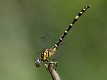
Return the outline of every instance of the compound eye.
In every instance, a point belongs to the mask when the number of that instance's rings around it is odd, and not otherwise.
[[[41,62],[39,58],[35,61],[36,67],[40,67]]]

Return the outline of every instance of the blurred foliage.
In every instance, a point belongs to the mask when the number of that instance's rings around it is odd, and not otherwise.
[[[44,0],[46,1],[38,0],[0,0],[0,80],[51,80],[51,78],[48,72],[43,65],[39,68],[36,68],[34,62],[37,57],[36,56],[39,51],[41,51],[42,46],[41,41],[41,35],[47,34],[47,33],[52,35],[51,39],[49,43],[51,43],[50,46],[54,46],[53,45],[68,26],[69,24],[80,10],[84,7],[89,4],[93,5],[92,6],[80,19],[65,38],[67,42],[63,49],[65,53],[57,53],[62,55],[62,57],[58,65],[58,72],[62,80],[107,80],[107,49],[107,22],[106,24],[107,15],[106,17],[107,12],[106,5],[107,1],[105,0],[66,0],[68,1],[62,0]]]

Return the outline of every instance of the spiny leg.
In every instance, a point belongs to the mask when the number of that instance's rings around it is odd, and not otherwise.
[[[55,66],[52,68],[56,69],[57,65],[58,62],[53,61],[49,61],[45,63],[46,70],[48,70],[49,65],[52,64]]]

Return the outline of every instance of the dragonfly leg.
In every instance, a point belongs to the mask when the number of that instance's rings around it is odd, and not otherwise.
[[[56,70],[57,64],[59,62],[49,61],[45,63],[46,70],[48,70],[50,64],[53,64],[54,65],[53,69],[54,67]]]
[[[58,62],[52,61],[50,61],[50,64],[53,64],[55,69],[56,69]]]

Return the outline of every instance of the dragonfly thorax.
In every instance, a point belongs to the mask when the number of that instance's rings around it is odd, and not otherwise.
[[[40,58],[37,58],[36,62],[35,60],[36,67],[40,67],[41,63],[46,62],[46,64],[54,53],[55,53],[56,49],[46,49],[40,54]]]
[[[44,61],[42,62],[47,61],[48,61],[54,53],[55,52],[51,49],[45,49],[40,55],[41,61]]]

